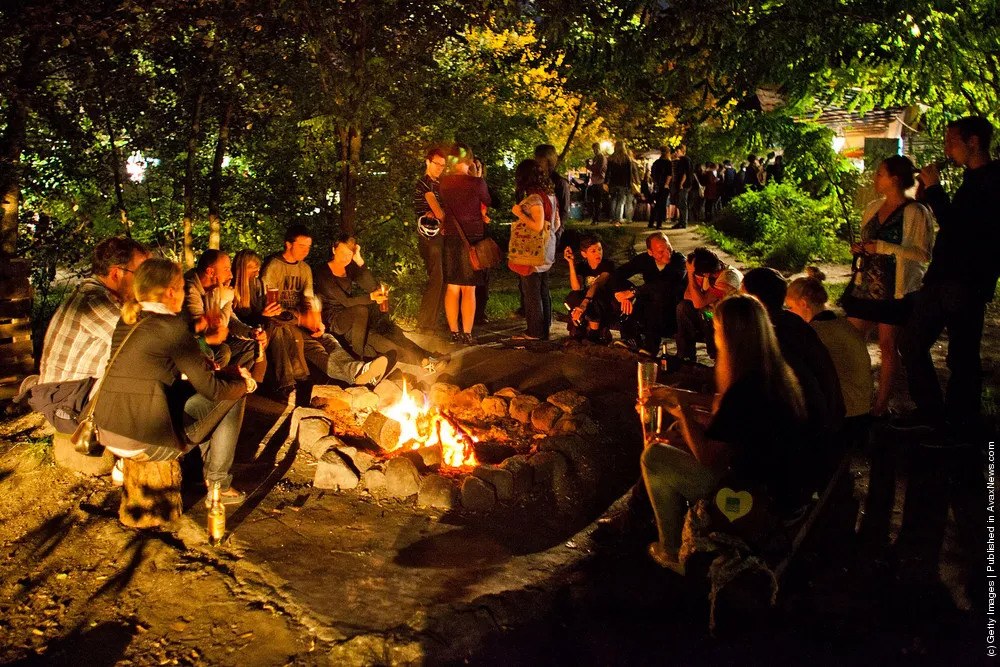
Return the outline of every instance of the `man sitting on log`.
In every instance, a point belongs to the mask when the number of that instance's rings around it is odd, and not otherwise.
[[[325,329],[321,316],[320,308],[313,289],[313,277],[311,269],[304,261],[312,247],[312,236],[303,225],[291,225],[286,232],[283,252],[271,256],[265,263],[262,279],[266,289],[278,291],[279,301],[283,311],[277,318],[287,321],[297,321],[304,334],[304,354],[307,361],[329,379],[359,385],[377,385],[391,369],[388,357],[380,356],[366,363],[354,360]]]
[[[263,330],[257,331],[241,321],[233,312],[233,291],[230,285],[233,276],[230,257],[220,250],[209,249],[200,256],[196,268],[185,275],[185,292],[184,315],[196,335],[200,335],[211,349],[215,362],[221,367],[232,365],[255,371],[255,380],[259,382],[263,379],[263,363],[260,369],[254,369],[258,345],[266,345],[266,335]]]
[[[44,415],[49,423],[60,433],[71,433],[77,428],[77,418],[89,399],[94,384],[104,373],[109,357],[113,332],[121,316],[121,307],[132,294],[134,273],[149,256],[148,250],[139,242],[120,237],[112,237],[101,242],[93,249],[92,276],[80,282],[69,298],[59,306],[52,318],[45,335],[39,375],[29,377],[22,385],[22,390],[17,400],[22,400],[26,396],[31,407]]]

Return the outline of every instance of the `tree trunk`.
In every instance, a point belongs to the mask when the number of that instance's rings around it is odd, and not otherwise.
[[[571,146],[576,134],[579,129],[583,111],[585,104],[585,98],[581,98],[574,121],[573,125],[568,135],[564,147],[559,155],[559,161],[562,163]]]
[[[124,199],[124,182],[121,171],[123,162],[120,150],[116,142],[116,136],[106,95],[104,85],[98,83],[100,98],[101,112],[104,118],[106,130],[109,136],[110,152],[109,159],[114,181],[117,207],[119,215],[125,231],[126,237],[131,238],[131,231]],[[96,79],[102,82],[102,78],[98,72]]]
[[[180,517],[183,511],[181,492],[181,469],[179,460],[137,462],[127,457],[123,462],[123,491],[119,511],[119,518],[122,524],[135,528],[145,528],[161,526]]]
[[[22,56],[21,67],[10,93],[4,101],[7,108],[6,125],[0,138],[0,201],[0,256],[11,256],[15,255],[19,216],[21,170],[21,157],[26,144],[29,97],[38,84],[41,68],[41,45],[36,37],[29,43]]]
[[[342,181],[340,206],[341,210],[341,233],[353,235],[356,229],[357,177],[360,161],[361,137],[357,127],[353,124],[345,128],[341,128],[339,132],[341,139]]]
[[[221,218],[219,210],[223,163],[228,146],[230,131],[230,122],[234,105],[231,99],[226,105],[222,114],[210,182],[209,193],[209,219],[210,231],[208,247],[212,249],[219,249],[221,241]]]
[[[194,267],[195,262],[193,243],[194,198],[196,155],[198,138],[200,126],[200,118],[204,95],[203,85],[199,84],[192,103],[191,116],[187,145],[187,158],[184,183],[183,251],[185,266],[190,269]]]

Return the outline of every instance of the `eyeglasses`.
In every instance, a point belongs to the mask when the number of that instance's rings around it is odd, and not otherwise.
[[[135,270],[130,269],[126,266],[118,265],[118,268],[127,273],[131,273],[134,274]]]
[[[431,163],[434,165],[442,168],[446,166],[446,162],[441,161],[443,162],[433,161],[432,159]]]
[[[295,242],[292,244],[295,245],[307,248],[307,249],[311,249],[311,243],[307,243]]]

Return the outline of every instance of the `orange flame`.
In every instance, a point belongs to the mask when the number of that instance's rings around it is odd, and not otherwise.
[[[414,450],[441,444],[443,465],[456,468],[474,466],[478,463],[474,453],[473,445],[479,440],[455,422],[428,405],[425,397],[423,405],[419,405],[409,393],[404,380],[402,396],[393,404],[382,410],[384,415],[398,422],[401,428],[399,439],[392,451],[404,446]]]

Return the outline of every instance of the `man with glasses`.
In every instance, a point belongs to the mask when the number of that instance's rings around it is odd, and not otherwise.
[[[108,363],[113,332],[121,314],[121,305],[134,296],[132,287],[135,270],[149,257],[149,251],[141,244],[128,238],[114,237],[101,242],[93,249],[92,276],[80,282],[69,298],[59,306],[49,323],[44,340],[39,376],[30,376],[22,385],[21,400],[30,393],[29,404],[44,415],[56,430],[71,434],[77,426],[76,419],[86,403],[96,380],[102,376]]]
[[[419,240],[419,250],[424,262],[428,277],[428,281],[421,303],[418,319],[418,330],[427,334],[434,334],[437,330],[444,299],[445,289],[443,270],[443,238],[439,231],[444,214],[440,204],[439,179],[447,164],[445,150],[434,146],[427,153],[425,159],[425,173],[416,183],[413,203],[416,217]]]
[[[303,331],[303,353],[306,360],[330,379],[357,385],[376,385],[390,371],[395,360],[385,356],[380,356],[367,363],[357,361],[337,343],[336,339],[325,331],[321,315],[319,302],[314,293],[312,270],[305,261],[312,247],[311,233],[303,225],[291,225],[286,232],[283,253],[273,255],[267,260],[262,273],[262,281],[268,290],[279,289],[278,298],[283,311],[276,319],[297,323]]]

